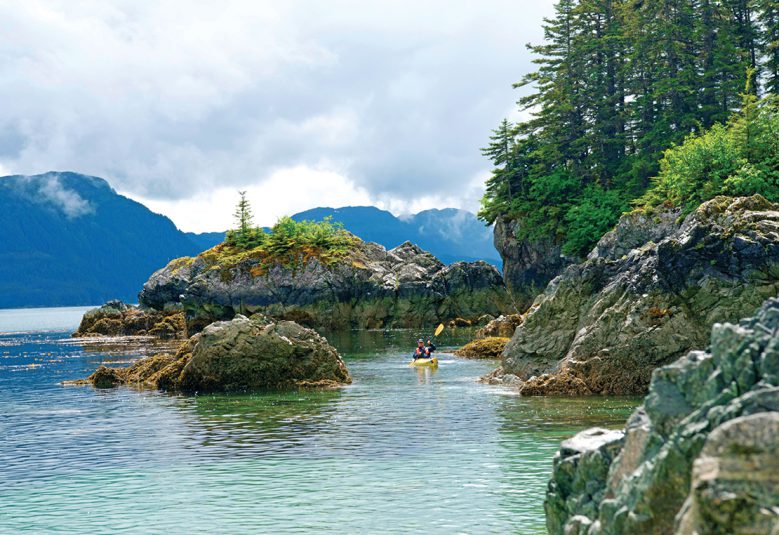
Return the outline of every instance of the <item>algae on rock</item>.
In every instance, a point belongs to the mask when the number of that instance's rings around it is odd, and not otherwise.
[[[188,392],[239,391],[267,388],[292,387],[325,387],[351,383],[351,378],[343,361],[335,348],[316,332],[289,321],[273,322],[262,316],[255,316],[250,319],[238,315],[234,320],[214,323],[181,344],[176,354],[162,353],[142,359],[127,368],[109,368],[102,366],[86,380],[77,383],[89,383],[101,388],[122,384],[166,390]]]

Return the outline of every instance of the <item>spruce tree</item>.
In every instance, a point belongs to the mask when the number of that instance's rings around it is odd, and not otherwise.
[[[239,237],[244,237],[248,235],[253,225],[253,216],[250,203],[246,197],[246,191],[239,191],[239,200],[234,213],[234,217],[237,227],[236,231],[239,233]]]

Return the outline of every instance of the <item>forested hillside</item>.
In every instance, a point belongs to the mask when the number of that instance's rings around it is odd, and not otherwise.
[[[536,56],[537,70],[524,76],[515,86],[532,90],[517,103],[529,118],[515,125],[504,119],[483,151],[496,165],[482,201],[480,217],[490,224],[501,218],[520,220],[518,240],[555,239],[567,255],[585,255],[597,239],[615,223],[620,214],[637,203],[690,202],[708,194],[728,191],[724,183],[737,170],[742,178],[731,193],[773,192],[779,180],[775,141],[776,105],[772,99],[756,100],[779,91],[779,1],[763,0],[559,0],[554,17],[545,22],[545,43],[529,46]],[[682,200],[662,197],[675,180],[686,181],[684,162],[695,157],[697,178],[683,187],[702,188],[714,170],[716,178],[707,191]],[[688,140],[680,147],[660,166],[665,151]],[[750,134],[753,124],[762,134],[757,146]],[[639,201],[656,182],[665,185]],[[722,162],[722,146],[728,155]]]

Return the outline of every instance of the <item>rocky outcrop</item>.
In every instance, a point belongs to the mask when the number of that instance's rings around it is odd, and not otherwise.
[[[143,309],[136,306],[127,305],[121,301],[113,300],[98,308],[93,309],[85,313],[78,329],[73,333],[72,337],[106,337],[129,336],[146,336],[169,340],[182,339],[187,339],[187,326],[183,311],[161,311],[150,309]]]
[[[500,337],[508,338],[512,337],[516,329],[522,322],[524,318],[522,314],[509,314],[503,315],[490,321],[483,327],[475,332],[475,338]]]
[[[672,364],[655,370],[644,404],[630,417],[623,436],[593,444],[573,447],[565,442],[556,458],[546,500],[547,528],[553,534],[617,535],[622,534],[730,534],[779,533],[779,339],[779,299],[769,299],[754,317],[735,324],[716,324],[711,331],[711,350],[693,351]],[[578,434],[575,443],[582,443]]]
[[[294,265],[264,265],[251,251],[226,256],[224,246],[218,246],[194,258],[177,259],[151,276],[139,296],[143,306],[159,310],[175,308],[185,310],[191,327],[195,330],[213,321],[232,318],[236,314],[263,313],[279,319],[289,319],[305,325],[329,328],[359,328],[410,327],[435,324],[455,318],[475,320],[484,314],[497,315],[509,309],[509,301],[499,271],[485,262],[466,263],[460,262],[446,266],[430,254],[407,242],[389,251],[378,245],[357,240],[350,255],[329,265],[314,257],[303,259]]]
[[[702,205],[677,227],[671,221],[675,213],[646,216],[633,214],[625,217],[614,231],[606,235],[586,262],[568,267],[536,300],[504,351],[501,372],[516,376],[527,384],[520,390],[525,394],[645,394],[653,369],[673,361],[691,349],[704,347],[714,322],[735,321],[754,312],[763,300],[779,293],[779,206],[759,196],[745,198],[718,197]],[[650,241],[625,253],[626,248],[635,246],[645,238],[660,239],[657,243]],[[646,226],[656,219],[658,227],[653,234]]]
[[[576,260],[562,254],[561,245],[558,241],[552,238],[542,238],[534,240],[521,239],[517,238],[518,231],[523,222],[515,219],[500,218],[495,222],[494,231],[494,244],[503,259],[503,276],[507,286],[515,300],[517,308],[524,309],[531,304],[536,295],[544,289],[549,282],[561,272],[567,265]]]
[[[272,322],[261,316],[249,318],[238,316],[232,320],[214,323],[182,344],[176,353],[162,353],[142,359],[127,368],[109,368],[102,366],[84,382],[100,388],[112,387],[121,384],[185,392],[241,391],[265,388],[292,387],[327,387],[350,383],[351,379],[344,363],[335,348],[316,332],[289,321]]]
[[[509,339],[506,337],[489,337],[475,340],[467,344],[453,353],[456,355],[471,358],[480,358],[495,359],[500,357]]]

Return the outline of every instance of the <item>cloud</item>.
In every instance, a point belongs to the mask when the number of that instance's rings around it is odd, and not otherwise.
[[[0,107],[0,167],[21,175],[68,169],[104,177],[128,195],[149,200],[166,212],[227,192],[248,188],[259,196],[279,195],[272,206],[289,212],[297,203],[273,181],[277,176],[338,176],[347,205],[366,199],[405,211],[420,201],[474,207],[473,177],[483,176],[489,165],[477,150],[519,96],[510,86],[532,67],[523,43],[541,39],[541,17],[551,14],[552,2],[497,0],[478,2],[432,0],[428,2],[335,0],[187,2],[175,0],[157,2],[40,0],[35,2],[0,2],[0,17],[7,24],[0,45],[0,99],[14,105]],[[299,182],[293,198],[319,205],[317,184]],[[187,229],[183,215],[173,220]]]
[[[48,203],[61,210],[67,217],[71,219],[94,212],[94,208],[88,201],[84,199],[75,191],[67,188],[62,185],[58,177],[54,176],[44,177],[38,189],[38,200]]]

